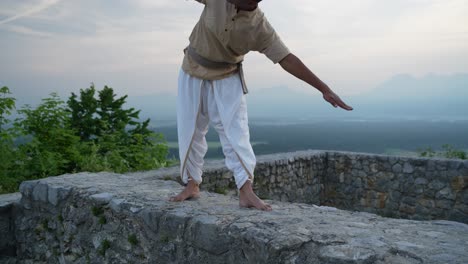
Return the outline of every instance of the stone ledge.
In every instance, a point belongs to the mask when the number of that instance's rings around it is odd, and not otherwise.
[[[36,259],[37,263],[60,263],[59,259],[67,260],[66,263],[83,263],[88,257],[95,263],[201,263],[468,263],[468,225],[449,221],[421,221],[385,218],[369,213],[340,210],[335,208],[299,203],[289,203],[267,200],[272,206],[273,212],[265,212],[252,209],[239,208],[237,196],[229,196],[203,191],[199,199],[180,203],[167,201],[168,197],[181,191],[183,187],[173,181],[159,180],[150,175],[124,175],[108,173],[78,173],[31,181],[26,181],[21,184],[23,215],[17,219],[18,256],[27,259]],[[106,223],[100,224],[91,211],[92,206],[102,206]],[[97,252],[105,238],[111,243],[104,256],[100,256]],[[140,243],[133,247],[127,240],[128,234],[135,234]],[[39,234],[34,230],[45,219],[49,219],[44,229]],[[79,241],[79,249],[71,250],[74,241]],[[56,221],[58,213],[63,216],[63,222]],[[54,257],[54,248],[61,253]],[[67,242],[71,234],[75,238]],[[64,231],[64,236],[55,233]]]
[[[0,263],[13,263],[13,257],[16,256],[16,242],[14,234],[15,227],[14,224],[14,220],[16,216],[16,211],[19,202],[21,198],[21,194],[18,192],[16,193],[4,194],[0,195]]]

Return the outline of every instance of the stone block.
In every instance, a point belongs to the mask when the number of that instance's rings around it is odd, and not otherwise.
[[[427,165],[426,167],[428,171],[434,171],[436,167],[435,162],[434,160],[430,159],[427,161]]]
[[[396,164],[399,160],[399,158],[395,156],[392,156],[388,158],[390,164],[392,165]]]
[[[456,192],[458,192],[466,188],[468,188],[468,176],[459,176],[452,178],[452,179],[450,184],[452,189]]]
[[[36,201],[47,202],[48,200],[48,187],[46,183],[41,181],[39,181],[34,187],[31,198]]]
[[[38,180],[27,180],[29,181],[24,181],[20,183],[19,190],[21,194],[25,197],[30,198],[32,195],[34,187],[38,182]]]
[[[438,191],[445,187],[446,185],[446,184],[438,180],[434,180],[429,183],[428,188],[431,189]]]
[[[370,163],[369,169],[370,167],[370,172],[375,173],[379,172],[379,165],[376,163],[372,163],[371,165]]]
[[[448,169],[451,170],[457,170],[463,167],[463,163],[457,160],[450,160],[448,163]]]
[[[319,259],[327,263],[372,263],[377,259],[377,255],[372,249],[361,247],[357,247],[350,245],[329,245],[331,246],[326,246],[320,249],[319,254]]]
[[[457,200],[466,205],[468,205],[468,189],[465,189],[465,190],[457,195]],[[459,197],[461,198],[458,198]]]
[[[56,206],[62,201],[66,199],[69,195],[72,189],[73,188],[68,187],[58,186],[49,185],[48,188],[48,202]]]
[[[393,201],[397,201],[399,202],[401,197],[401,193],[397,190],[393,190],[389,192],[389,198]]]
[[[121,212],[123,210],[122,206],[125,201],[125,199],[114,198],[112,199],[111,199],[109,204],[111,209],[115,211],[116,212]]]
[[[410,197],[406,196],[408,197],[403,197],[401,200],[402,203],[413,206],[416,204],[416,199],[412,197]]]
[[[413,215],[415,212],[415,206],[413,206],[406,204],[400,204],[399,208],[399,212],[404,213],[408,215]]]
[[[455,196],[456,197],[451,188],[447,187],[444,188],[436,193],[436,199],[440,199],[455,200]]]
[[[392,172],[397,173],[403,172],[402,171],[402,167],[401,165],[397,163],[398,164],[393,165],[392,168]]]
[[[464,222],[466,222],[466,219],[468,219],[468,210],[465,206],[465,210],[464,211],[458,210],[453,210],[449,213],[448,218],[449,219],[453,221]]]
[[[414,183],[416,185],[426,185],[428,182],[428,180],[424,178],[417,178]]]
[[[435,202],[435,206],[438,208],[445,209],[447,210],[452,208],[455,203],[453,202],[455,201],[447,200],[436,200]]]
[[[419,199],[416,201],[417,206],[418,205],[420,205],[426,208],[433,208],[435,207],[435,203],[434,200],[430,199],[426,199],[423,198]]]
[[[218,218],[214,216],[200,216],[192,219],[189,224],[188,231],[189,233],[187,238],[193,241],[194,246],[204,250],[212,254],[218,255],[228,251],[231,249],[231,245],[233,242],[233,238],[226,233],[223,229],[223,225],[218,222]]]

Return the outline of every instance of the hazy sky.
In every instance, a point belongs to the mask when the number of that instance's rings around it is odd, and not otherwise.
[[[65,93],[87,87],[93,81],[99,89],[108,84],[119,93],[134,95],[144,95],[164,92],[176,94],[177,77],[183,56],[182,50],[188,43],[188,38],[204,6],[193,0],[115,0],[111,1],[79,0],[1,0],[0,5],[0,86],[8,85],[17,96],[31,95],[44,97],[53,90]],[[303,60],[305,64],[334,90],[342,96],[365,93],[397,74],[406,73],[416,76],[423,76],[430,73],[441,74],[468,72],[468,0],[395,0],[391,1],[371,0],[266,0],[261,2],[260,7],[291,51]],[[262,54],[253,51],[247,55],[245,61],[246,80],[250,89],[284,86],[318,95],[318,91],[285,72],[279,65],[275,65]]]

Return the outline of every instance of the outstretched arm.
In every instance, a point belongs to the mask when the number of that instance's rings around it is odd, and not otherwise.
[[[346,110],[353,110],[353,108],[347,105],[323,82],[303,64],[301,60],[293,54],[289,53],[286,57],[282,59],[279,63],[283,69],[298,78],[304,81],[319,90],[323,94],[323,98],[327,101],[333,106],[336,107],[338,106]]]

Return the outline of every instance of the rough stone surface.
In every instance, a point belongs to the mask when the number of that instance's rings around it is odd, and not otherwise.
[[[468,162],[460,160],[400,157],[362,153],[310,150],[259,156],[255,170],[254,191],[273,205],[273,213],[238,208],[238,192],[231,172],[226,168],[223,160],[205,161],[201,199],[177,203],[167,202],[167,197],[182,190],[179,166],[123,175],[108,173],[91,174],[87,173],[70,174],[21,183],[20,193],[0,196],[0,263],[17,263],[15,255],[19,257],[18,263],[305,263],[468,263],[466,250],[467,246],[468,200]],[[381,216],[413,219],[409,220],[386,218]]]
[[[267,212],[239,207],[237,195],[225,195],[202,191],[201,198],[180,203],[167,201],[168,197],[181,191],[183,187],[174,181],[160,180],[144,176],[103,173],[94,174],[80,173],[42,179],[40,185],[34,181],[24,182],[22,202],[30,202],[32,209],[24,209],[17,219],[16,237],[20,261],[35,260],[29,263],[86,263],[87,258],[92,263],[466,263],[468,259],[468,225],[461,223],[442,220],[425,221],[385,218],[371,213],[346,211],[332,207],[301,203],[292,203],[268,200],[274,211]],[[33,191],[38,186],[44,190],[52,188],[70,188],[69,195],[57,205],[36,198],[41,196]],[[108,204],[95,197],[112,197]],[[134,243],[130,242],[129,237],[135,237]],[[132,208],[141,208],[136,213]]]
[[[468,171],[465,167],[467,161],[448,159],[397,157],[393,156],[351,152],[337,152],[313,150],[258,156],[255,170],[254,189],[260,197],[282,201],[297,202],[335,206],[342,209],[355,210],[371,212],[384,216],[422,220],[441,219],[453,220],[468,223],[468,205],[467,201],[468,177]],[[206,164],[203,177],[202,190],[212,191],[224,189],[229,193],[238,193],[232,175],[220,160]],[[165,171],[174,179],[180,182],[179,171],[176,167],[173,171]],[[159,172],[157,178],[168,178]],[[412,204],[404,203],[412,200]]]
[[[16,241],[14,232],[15,228],[15,221],[18,206],[16,206],[19,202],[21,198],[21,193],[13,193],[11,194],[6,194],[0,195],[0,263],[16,263],[14,257],[16,254]]]

